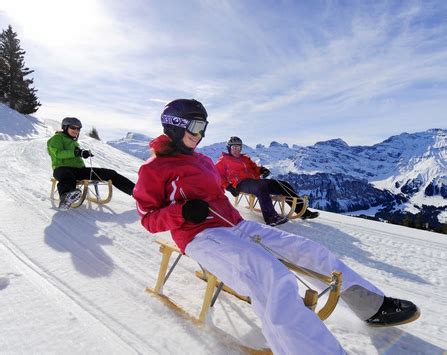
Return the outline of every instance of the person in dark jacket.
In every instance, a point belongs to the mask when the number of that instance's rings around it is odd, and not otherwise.
[[[58,182],[57,188],[60,196],[60,209],[67,209],[81,196],[81,191],[76,188],[76,181],[85,179],[100,180],[112,180],[112,184],[121,191],[131,196],[135,185],[132,181],[114,171],[116,170],[94,167],[90,168],[86,168],[83,160],[93,156],[89,150],[81,149],[77,140],[83,123],[77,118],[73,117],[65,117],[62,121],[61,127],[62,131],[56,132],[47,142],[47,149],[51,159],[53,172],[53,176]]]
[[[259,204],[266,224],[273,226],[281,224],[288,221],[287,217],[282,217],[276,212],[270,195],[274,194],[287,196],[298,197],[292,186],[288,182],[274,179],[266,179],[270,174],[270,170],[263,166],[258,166],[250,157],[245,154],[241,154],[242,146],[242,141],[239,137],[233,136],[227,142],[227,147],[228,153],[223,152],[221,156],[216,163],[216,167],[220,174],[222,179],[222,187],[229,191],[233,196],[237,196],[241,192],[252,194],[258,198]],[[307,209],[301,218],[304,219],[312,219],[318,217],[320,213]],[[302,205],[296,205],[297,212],[301,211]]]
[[[418,308],[410,301],[385,297],[382,291],[359,275],[322,245],[303,237],[252,221],[244,220],[230,202],[221,186],[220,176],[211,159],[195,150],[204,136],[208,123],[206,109],[197,100],[179,99],[166,104],[161,117],[164,133],[149,143],[154,155],[140,167],[134,193],[142,225],[151,233],[170,231],[174,241],[181,250],[237,292],[250,297],[253,309],[262,322],[262,331],[274,354],[345,354],[343,348],[314,312],[305,307],[298,291],[298,287],[294,274],[277,259],[277,255],[308,269],[327,274],[335,270],[342,272],[343,278],[341,297],[359,318],[372,325],[396,325],[416,319],[419,314]]]

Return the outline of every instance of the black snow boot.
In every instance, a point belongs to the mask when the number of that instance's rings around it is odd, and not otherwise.
[[[313,219],[318,217],[319,216],[319,212],[310,211],[309,209],[306,209],[305,213],[301,216],[301,219]]]
[[[289,221],[287,217],[284,217],[277,215],[273,217],[268,219],[266,222],[267,225],[271,226],[275,226],[283,224]]]
[[[410,301],[404,300],[388,297],[384,297],[383,303],[376,314],[365,321],[369,326],[378,327],[394,326],[411,322],[415,320],[420,317],[420,312],[417,306]]]
[[[78,200],[81,196],[81,190],[77,189],[72,190],[61,195],[59,206],[59,210],[68,210],[74,202]]]

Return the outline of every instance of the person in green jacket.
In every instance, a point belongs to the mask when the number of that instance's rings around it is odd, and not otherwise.
[[[100,168],[94,167],[90,168],[86,167],[83,160],[93,156],[89,150],[81,149],[77,140],[82,126],[81,121],[74,117],[67,117],[62,120],[61,127],[62,131],[56,132],[47,142],[47,148],[51,159],[53,171],[53,176],[58,182],[57,187],[60,197],[59,209],[68,209],[81,195],[81,191],[76,188],[76,181],[85,179],[102,180],[112,180],[112,185],[127,194],[132,196],[135,184],[125,177],[110,169]]]

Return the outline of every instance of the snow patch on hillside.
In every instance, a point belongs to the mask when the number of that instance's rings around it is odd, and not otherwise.
[[[45,136],[49,135],[48,128],[44,122],[34,116],[28,115],[23,115],[12,109],[7,105],[0,103],[0,140],[8,141],[13,140],[20,140],[34,138],[41,136]]]

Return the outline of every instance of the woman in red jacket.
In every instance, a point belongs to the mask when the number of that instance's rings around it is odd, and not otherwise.
[[[275,194],[296,197],[298,196],[291,185],[287,182],[274,179],[262,179],[260,177],[266,178],[270,173],[269,169],[259,166],[246,155],[241,153],[242,147],[242,140],[238,137],[233,136],[228,140],[227,145],[228,153],[223,153],[216,163],[216,167],[221,176],[223,188],[231,192],[235,197],[241,192],[255,195],[258,199],[265,222],[269,225],[273,226],[281,224],[288,221],[287,217],[282,217],[276,212],[270,195]],[[301,218],[304,219],[310,219],[318,217],[320,213],[311,211],[307,209]],[[297,211],[301,210],[302,206],[297,206]]]
[[[149,143],[155,155],[141,166],[133,195],[137,202],[137,208],[143,226],[151,233],[170,231],[173,239],[180,249],[236,291],[251,298],[252,306],[262,323],[262,331],[275,354],[343,354],[344,350],[316,314],[304,306],[299,294],[295,276],[278,260],[278,256],[320,273],[327,273],[336,270],[343,272],[343,290],[341,296],[360,319],[376,325],[388,325],[406,322],[417,317],[418,308],[412,302],[385,297],[381,291],[352,270],[323,246],[308,239],[255,222],[243,220],[226,196],[221,186],[221,178],[211,159],[194,150],[204,136],[208,124],[206,111],[202,104],[196,100],[178,99],[167,104],[161,117],[165,135],[161,135]],[[274,255],[266,249],[275,251]]]

